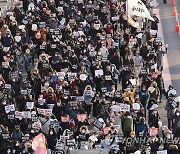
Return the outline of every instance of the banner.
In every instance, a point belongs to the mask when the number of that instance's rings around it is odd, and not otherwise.
[[[151,16],[149,12],[144,3],[140,0],[127,0],[126,3],[127,16],[128,15],[132,16],[135,15],[141,17],[147,18],[148,19],[154,21],[154,20]]]
[[[32,144],[32,149],[34,150],[34,154],[47,154],[46,143],[45,137],[42,133],[38,135],[33,139]]]

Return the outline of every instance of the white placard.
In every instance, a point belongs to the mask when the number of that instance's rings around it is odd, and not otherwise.
[[[121,109],[119,105],[113,105],[112,107],[112,111],[119,112]]]
[[[19,118],[19,119],[23,118],[22,112],[16,111],[15,112],[15,118]]]
[[[130,111],[130,105],[126,104],[120,103],[120,111]]]
[[[106,77],[105,75],[105,80],[110,81],[108,80],[112,80],[111,75],[107,75]]]
[[[32,124],[32,128],[37,129],[42,127],[42,124],[39,122],[35,122]]]
[[[12,105],[9,105],[5,106],[5,112],[8,113],[11,111],[15,111],[15,107],[13,103]]]
[[[161,151],[157,151],[157,154],[167,154],[167,150],[163,150]]]
[[[26,106],[28,110],[29,108],[31,111],[34,107],[34,102],[26,102]]]
[[[23,118],[27,118],[30,119],[31,117],[31,112],[29,111],[22,111],[22,114]]]
[[[102,69],[98,70],[95,70],[95,76],[102,76],[104,74]]]
[[[150,30],[150,34],[152,35],[156,35],[157,34],[157,30]]]
[[[130,79],[130,81],[133,86],[136,85],[137,85],[136,80],[137,79]]]

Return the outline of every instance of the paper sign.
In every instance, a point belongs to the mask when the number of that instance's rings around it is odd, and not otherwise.
[[[85,114],[77,114],[77,120],[81,122],[83,122],[87,119],[87,115]]]
[[[118,21],[119,20],[119,16],[114,16],[116,17],[112,17],[112,21]]]
[[[66,73],[64,72],[57,72],[59,78],[60,77],[65,77]]]
[[[101,69],[99,70],[95,70],[95,76],[102,76],[103,74],[103,70]]]
[[[70,116],[68,115],[66,116],[61,116],[61,122],[69,122],[70,120]]]
[[[84,100],[84,97],[82,96],[77,96],[76,99],[76,101],[81,102],[85,101]]]
[[[126,104],[120,103],[120,111],[130,111],[130,105]]]
[[[2,62],[2,66],[6,67],[5,68],[9,67],[9,62]]]
[[[107,75],[109,76],[105,76],[105,80],[110,81],[108,80],[112,80],[111,75]]]
[[[21,90],[21,94],[23,95],[27,95],[28,93],[28,91],[26,90]]]
[[[31,119],[31,112],[29,111],[22,111],[22,115],[24,119],[25,118]]]
[[[167,154],[167,150],[160,150],[162,151],[157,151],[157,154]]]
[[[23,118],[22,112],[16,111],[15,112],[15,118],[17,118],[19,119]]]
[[[7,115],[9,120],[14,120],[15,118],[15,116],[13,115]]]
[[[53,109],[54,105],[55,104],[47,104],[48,108],[49,109]]]
[[[5,106],[5,112],[8,113],[11,111],[15,111],[15,107],[14,104],[12,105]]]
[[[121,109],[119,105],[113,105],[112,107],[112,111],[119,112]]]
[[[94,121],[93,125],[100,130],[101,130],[104,124],[104,123],[101,122],[96,120],[97,121]]]
[[[137,85],[136,80],[137,79],[130,79],[130,81],[133,86],[136,85]]]
[[[5,89],[11,89],[11,84],[5,84]]]
[[[150,30],[150,34],[152,35],[156,35],[157,34],[157,30]]]
[[[42,126],[43,125],[39,122],[35,122],[32,124],[32,128],[37,129],[41,128]]]
[[[148,131],[150,136],[156,136],[158,133],[158,128],[149,128],[149,130]]]
[[[72,140],[67,139],[66,141],[66,145],[69,146],[74,146],[75,144],[75,139],[70,139]]]
[[[28,110],[29,108],[31,111],[34,107],[34,102],[26,102],[26,106]]]

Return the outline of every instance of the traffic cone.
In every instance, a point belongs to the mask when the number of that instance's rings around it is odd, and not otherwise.
[[[175,3],[175,1],[173,0],[171,0],[171,5],[174,5]]]
[[[178,15],[177,14],[176,7],[174,7],[172,14],[174,16]]]
[[[176,24],[175,31],[178,32],[179,32],[179,25],[177,21],[176,20]]]

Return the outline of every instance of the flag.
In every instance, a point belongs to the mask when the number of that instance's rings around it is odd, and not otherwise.
[[[138,22],[134,21],[131,17],[131,16],[128,15],[127,18],[128,23],[133,27],[137,28],[141,28]]]
[[[127,14],[132,16],[135,15],[137,16],[146,18],[153,21],[155,20],[151,17],[150,13],[143,2],[140,0],[127,0],[126,2],[126,6]]]
[[[32,142],[32,149],[34,150],[34,154],[47,154],[46,144],[46,140],[44,135],[41,133],[35,137],[34,138]]]

